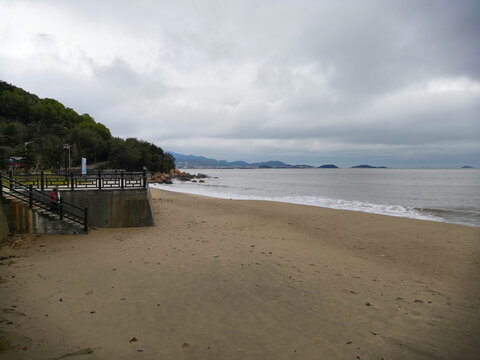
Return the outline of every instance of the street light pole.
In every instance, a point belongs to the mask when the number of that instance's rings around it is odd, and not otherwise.
[[[74,145],[64,144],[63,143],[63,148],[65,152],[65,162],[64,160],[65,166],[65,176],[69,175],[68,174],[68,170],[69,170],[71,166],[70,161],[70,148]],[[67,162],[67,149],[68,151],[68,164]],[[67,166],[68,165],[68,168]]]

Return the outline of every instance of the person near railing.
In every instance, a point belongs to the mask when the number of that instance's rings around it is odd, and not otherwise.
[[[60,197],[57,185],[50,193],[50,198],[49,196],[51,211],[57,213],[58,211],[58,205],[60,198]]]

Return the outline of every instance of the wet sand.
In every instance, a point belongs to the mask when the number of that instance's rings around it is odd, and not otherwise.
[[[0,328],[2,336],[13,348],[0,353],[0,359],[412,359],[480,359],[480,228],[272,202],[223,200],[152,189],[156,226],[148,228],[94,229],[87,236],[17,236],[17,245],[1,248],[0,285]]]

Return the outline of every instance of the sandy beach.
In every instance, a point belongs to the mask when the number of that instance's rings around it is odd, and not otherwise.
[[[215,199],[152,189],[156,226],[146,228],[92,229],[89,235],[65,236],[15,236],[16,243],[1,248],[0,315],[1,344],[9,343],[11,348],[0,353],[2,359],[349,359],[480,359],[480,228],[282,203]]]

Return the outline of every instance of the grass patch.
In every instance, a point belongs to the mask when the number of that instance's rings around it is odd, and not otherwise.
[[[0,353],[8,350],[12,348],[12,346],[6,337],[5,334],[1,333],[0,334]]]

